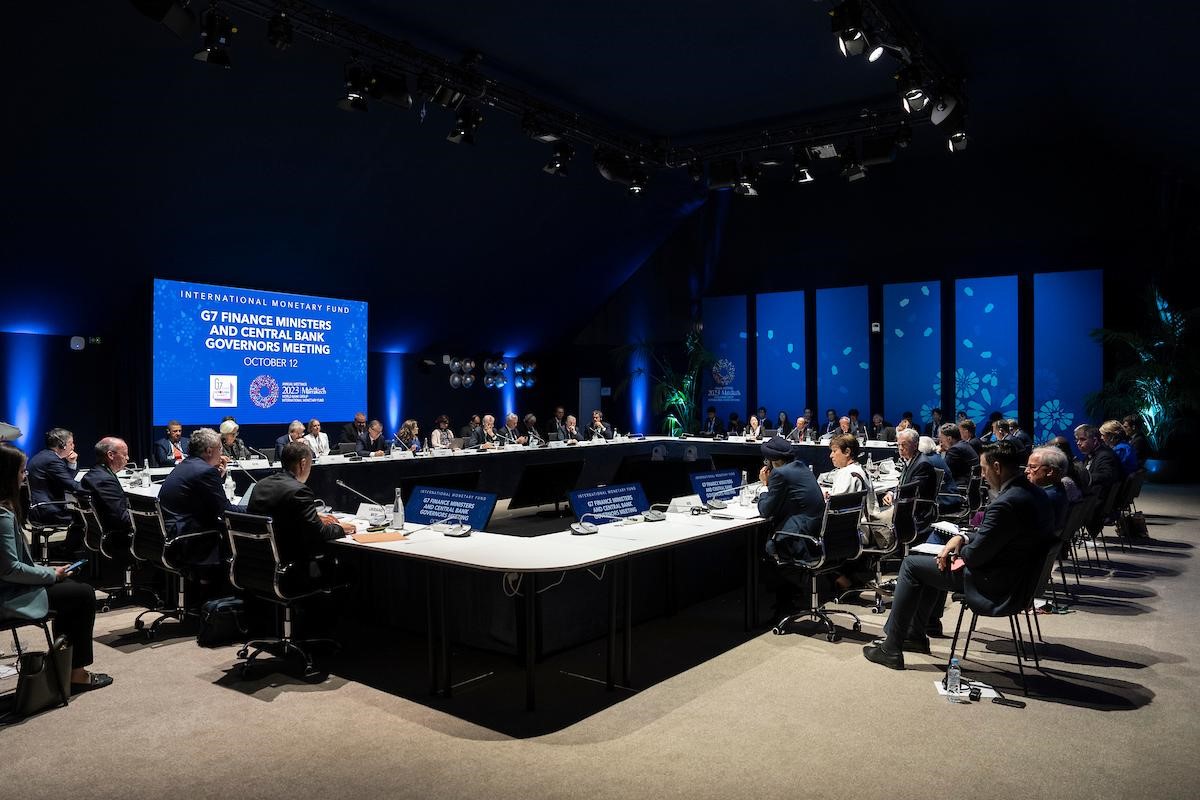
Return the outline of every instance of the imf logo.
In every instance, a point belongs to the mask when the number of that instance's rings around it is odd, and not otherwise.
[[[732,361],[726,358],[721,358],[714,363],[711,372],[713,378],[717,385],[724,387],[732,383],[735,377],[736,373],[735,367]]]
[[[250,398],[254,405],[260,408],[265,409],[272,407],[279,400],[280,390],[278,382],[272,377],[268,375],[258,375],[251,383],[249,389]]]
[[[237,407],[237,375],[210,375],[210,395],[209,404],[210,408],[229,407]]]

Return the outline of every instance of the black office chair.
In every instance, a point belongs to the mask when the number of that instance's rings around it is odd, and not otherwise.
[[[969,524],[971,518],[981,507],[983,498],[981,469],[979,465],[974,465],[971,469],[971,474],[966,484],[957,486],[957,491],[953,493],[939,491],[938,498],[944,505],[947,501],[953,502],[953,510],[942,511],[939,519],[951,522],[961,527]]]
[[[1135,500],[1139,496],[1147,474],[1145,468],[1140,468],[1125,478],[1114,502],[1113,512],[1117,515],[1116,525],[1122,550],[1125,550],[1125,540],[1135,538],[1132,534],[1130,527],[1130,520],[1136,511]]]
[[[892,594],[883,580],[883,566],[886,560],[902,560],[915,542],[917,531],[914,516],[919,482],[910,482],[896,487],[893,493],[893,515],[891,524],[880,521],[864,521],[861,526],[874,534],[875,531],[887,531],[885,538],[889,544],[881,548],[863,548],[862,554],[870,557],[875,568],[873,614],[884,613],[887,602],[886,597]],[[861,592],[859,588],[852,588],[841,596]]]
[[[1013,596],[1017,601],[1009,607],[1016,609],[1005,615],[999,615],[983,612],[971,606],[968,599],[964,597],[947,661],[947,668],[955,655],[963,618],[968,608],[973,613],[960,661],[966,661],[969,644],[974,633],[979,616],[995,617],[1004,616],[1008,618],[1022,690],[1028,696],[1024,667],[1024,662],[1032,654],[1035,668],[1040,670],[1040,660],[1037,654],[1032,627],[1029,631],[1029,652],[1026,651],[1026,644],[1021,630],[1020,615],[1025,612],[1027,627],[1029,623],[1028,611],[1039,588],[1042,570],[1045,562],[1053,554],[1057,554],[1061,546],[1057,540],[1046,548],[1042,557],[1031,561],[1022,580],[1013,590]]]
[[[129,550],[131,531],[109,531],[104,529],[94,505],[94,501],[90,492],[83,491],[75,494],[73,501],[68,503],[68,508],[84,531],[83,541],[86,549],[93,554],[93,575],[98,578],[101,574],[101,563],[103,559],[116,560],[116,554]],[[122,585],[110,587],[96,587],[97,591],[105,593],[99,610],[103,613],[110,611],[114,603],[124,599],[133,600],[139,592],[147,594],[154,600],[147,608],[156,609],[162,606],[161,596],[148,587],[135,585],[132,580],[133,562],[131,558],[124,558],[124,579]]]
[[[863,553],[859,532],[859,521],[865,502],[865,492],[850,492],[830,496],[826,505],[820,533],[817,537],[791,533],[779,532],[776,536],[796,536],[813,543],[821,555],[812,560],[785,561],[781,566],[802,569],[808,573],[811,593],[811,610],[788,615],[779,621],[773,628],[773,634],[781,635],[790,623],[805,619],[825,624],[827,641],[834,642],[841,638],[831,618],[833,614],[845,614],[855,619],[852,628],[855,632],[861,631],[861,620],[852,611],[828,608],[819,604],[817,580],[819,576],[839,569]]]
[[[54,686],[58,688],[61,701],[60,706],[65,706],[69,704],[70,691],[69,686],[69,676],[61,676],[58,671],[58,660],[54,656],[55,651],[49,625],[55,616],[55,611],[49,611],[46,616],[36,620],[22,619],[12,619],[0,620],[0,632],[10,631],[17,656],[17,664],[21,662],[22,648],[17,632],[19,628],[34,626],[39,627],[44,633],[47,645],[46,656],[48,660]]]
[[[30,539],[31,545],[31,552],[38,563],[44,565],[49,564],[49,549],[51,537],[66,534],[70,525],[59,523],[42,523],[35,520],[35,512],[40,509],[67,508],[68,500],[33,503],[28,483],[22,483],[19,490],[19,498],[24,510],[24,527]]]
[[[243,678],[260,653],[265,651],[282,660],[293,654],[303,660],[305,678],[317,676],[310,650],[319,645],[338,649],[338,643],[331,639],[298,639],[293,636],[294,606],[300,600],[320,594],[330,594],[335,588],[337,561],[332,557],[320,555],[309,561],[285,561],[281,557],[271,517],[227,511],[225,519],[232,556],[230,563],[230,581],[234,587],[275,605],[282,610],[281,637],[248,641],[237,653]]]
[[[145,631],[148,639],[154,639],[165,620],[171,619],[184,624],[189,618],[198,618],[198,611],[188,608],[186,590],[190,570],[179,555],[182,548],[193,543],[200,545],[211,543],[215,548],[220,536],[219,531],[201,531],[168,538],[158,498],[134,494],[129,494],[128,498],[133,526],[133,535],[130,542],[130,552],[134,559],[163,572],[167,595],[176,597],[174,607],[148,609],[137,616],[134,623],[136,629]],[[157,616],[148,626],[143,617],[156,612]]]

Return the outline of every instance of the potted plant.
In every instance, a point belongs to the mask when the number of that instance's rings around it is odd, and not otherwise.
[[[1162,482],[1181,479],[1182,465],[1174,460],[1182,449],[1181,442],[1193,426],[1193,416],[1200,408],[1200,360],[1189,341],[1199,308],[1183,311],[1172,308],[1154,285],[1146,291],[1145,318],[1135,330],[1098,329],[1092,332],[1093,337],[1124,354],[1125,363],[1101,389],[1087,398],[1087,408],[1092,415],[1118,419],[1131,412],[1140,416],[1152,453],[1145,465],[1151,479]]]
[[[617,348],[615,355],[623,363],[638,364],[616,390],[618,395],[625,389],[633,377],[648,374],[653,384],[652,404],[655,414],[662,418],[662,432],[672,436],[696,430],[699,425],[697,397],[702,371],[713,363],[714,356],[703,347],[699,328],[694,328],[685,338],[686,367],[678,371],[657,347],[643,341]],[[651,365],[647,370],[642,364]]]

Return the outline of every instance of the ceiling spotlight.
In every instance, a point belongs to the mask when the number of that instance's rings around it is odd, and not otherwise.
[[[515,388],[525,388],[525,380],[523,376],[515,378]]]
[[[450,374],[449,381],[450,386],[455,389],[462,388],[463,384],[463,376],[459,373],[455,372]]]
[[[486,374],[484,377],[484,384],[487,389],[496,388],[496,376],[492,374]]]
[[[457,115],[455,124],[451,132],[447,137],[447,141],[457,144],[464,143],[474,145],[474,134],[483,121],[483,115],[470,104],[461,108]]]
[[[367,97],[407,109],[412,103],[412,97],[408,90],[407,78],[402,75],[398,77],[378,73],[356,61],[352,61],[345,66],[345,78],[346,96],[336,105],[343,110],[352,111],[368,111]]]
[[[293,41],[293,27],[291,21],[284,12],[280,12],[268,20],[267,31],[267,37],[268,43],[278,50],[285,50],[290,47]]]
[[[214,6],[206,10],[203,19],[203,28],[201,32],[203,47],[194,53],[194,59],[199,61],[228,69],[232,66],[227,49],[232,36],[238,31],[230,18],[222,13]]]
[[[469,372],[461,376],[462,380],[462,388],[471,388],[475,381],[475,375]]]
[[[565,141],[560,141],[553,146],[551,156],[542,170],[548,174],[562,176],[564,177],[568,175],[568,168],[569,162],[573,159],[575,152],[574,147],[569,143]]]
[[[470,372],[474,370],[476,366],[474,360],[470,358],[464,358],[461,363],[461,367],[464,372]]]
[[[462,360],[457,358],[452,358],[449,365],[449,368],[452,373],[460,373],[464,371],[464,366]]]
[[[843,166],[841,172],[842,177],[846,178],[848,182],[854,182],[862,179],[866,177],[866,168],[860,163],[850,156],[846,156],[843,160]]]
[[[543,143],[550,144],[561,141],[563,137],[558,131],[534,117],[530,115],[524,118],[522,122],[523,132],[530,138]]]
[[[958,99],[953,95],[948,94],[939,97],[933,105],[931,113],[931,120],[934,125],[940,125],[953,117],[962,113]]]
[[[858,55],[863,53],[867,43],[862,24],[862,9],[859,0],[846,0],[830,11],[832,32],[838,36],[839,49],[844,56]]]
[[[907,113],[914,113],[920,111],[928,104],[929,98],[924,88],[924,80],[920,69],[915,65],[908,65],[899,71],[895,76],[902,106]]]
[[[870,49],[868,55],[868,61],[873,63],[879,60],[884,53],[885,49],[883,43],[875,43]]]
[[[143,15],[161,24],[177,36],[181,38],[190,36],[196,24],[195,14],[189,7],[190,0],[183,1],[179,0],[132,0],[133,4]]]
[[[967,148],[969,141],[969,137],[965,130],[960,130],[951,134],[948,138],[948,147],[950,152],[960,152]]]
[[[709,168],[709,180],[708,185],[710,189],[733,189],[735,193],[744,196],[757,196],[756,183],[760,176],[758,167],[752,163],[727,159],[710,163]]]
[[[625,185],[630,196],[637,196],[644,190],[649,180],[649,176],[641,159],[626,153],[604,148],[597,148],[593,154],[593,161],[599,173],[607,180]]]
[[[499,374],[495,377],[494,384],[494,388],[502,388],[507,384],[507,380],[503,374]]]
[[[692,159],[688,164],[687,168],[689,176],[693,182],[697,183],[703,180],[705,176],[704,165],[702,161],[698,159]]]
[[[457,109],[464,99],[465,94],[451,87],[443,84],[435,87],[430,96],[434,103],[448,109],[452,108]]]

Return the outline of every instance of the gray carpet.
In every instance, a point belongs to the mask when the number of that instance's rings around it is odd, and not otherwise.
[[[436,798],[631,797],[890,797],[1195,798],[1200,786],[1200,723],[1195,712],[1200,644],[1194,634],[1200,596],[1191,568],[1200,532],[1197,487],[1146,487],[1141,504],[1149,519],[1151,539],[1122,554],[1109,539],[1113,567],[1086,572],[1069,614],[1039,617],[1046,640],[1042,673],[1031,678],[1032,697],[1023,711],[987,703],[955,706],[938,697],[932,685],[949,642],[935,640],[934,657],[910,656],[908,672],[892,672],[864,661],[860,646],[884,619],[863,609],[864,633],[831,645],[820,635],[741,634],[737,592],[635,630],[635,690],[604,691],[603,686],[572,674],[601,674],[602,642],[546,659],[539,670],[540,711],[524,712],[521,675],[511,660],[485,654],[459,653],[454,677],[461,681],[481,669],[495,674],[461,687],[448,701],[426,694],[424,641],[398,635],[375,659],[358,652],[318,686],[275,673],[244,684],[230,673],[236,647],[207,650],[182,637],[146,645],[129,633],[136,608],[98,616],[97,638],[96,668],[114,675],[115,685],[0,731],[0,783],[7,797],[141,798],[146,797],[261,798],[375,796]],[[1004,621],[986,621],[965,672],[998,685],[1016,698],[1010,646],[987,632],[1007,629]]]

